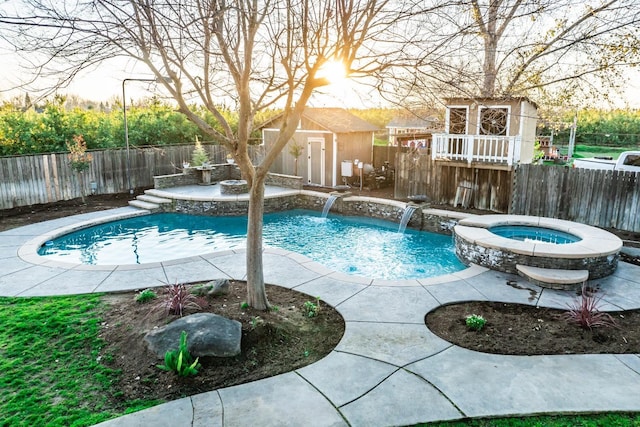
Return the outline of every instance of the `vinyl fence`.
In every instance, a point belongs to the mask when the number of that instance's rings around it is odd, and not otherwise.
[[[129,188],[129,180],[133,189],[153,187],[153,176],[180,172],[184,161],[190,162],[194,145],[178,145],[173,146],[134,148],[130,149],[130,161],[127,160],[127,151],[123,149],[91,151],[92,159],[91,167],[81,174],[77,174],[70,168],[67,153],[9,157],[0,157],[0,209],[5,209],[36,204],[49,203],[81,197],[92,193],[97,194],[107,194],[127,192]],[[226,155],[224,147],[215,145],[203,145],[208,152],[211,163],[224,163]],[[251,155],[257,157],[260,153],[260,147],[252,148]]]

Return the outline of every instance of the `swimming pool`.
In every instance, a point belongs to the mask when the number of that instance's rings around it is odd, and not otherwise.
[[[397,223],[369,218],[332,215],[322,219],[316,211],[293,210],[288,212],[266,214],[264,218],[264,244],[300,253],[321,264],[339,272],[378,279],[404,279],[433,277],[454,272],[467,268],[456,257],[451,236],[413,230],[409,230],[402,234],[397,232]],[[246,246],[246,217],[218,217],[168,213],[143,216],[101,224],[61,236],[44,244],[38,254],[63,262],[102,265],[142,264],[165,261],[225,250],[242,248]]]

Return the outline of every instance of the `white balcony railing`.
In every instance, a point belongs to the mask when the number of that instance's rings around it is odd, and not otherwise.
[[[475,162],[500,163],[511,165],[520,161],[521,136],[466,135],[454,134],[432,134],[432,158],[462,161],[470,163]]]

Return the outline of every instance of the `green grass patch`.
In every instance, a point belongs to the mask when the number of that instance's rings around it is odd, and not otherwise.
[[[618,413],[608,413],[606,414],[583,415],[569,416],[547,416],[480,419],[465,421],[438,422],[414,425],[416,427],[600,427],[604,426],[611,427],[636,427],[640,426],[640,414]]]
[[[99,339],[100,312],[103,308],[99,295],[37,298],[0,298],[0,370],[3,374],[0,378],[0,412],[3,426],[87,426],[136,410],[155,405],[158,401],[114,403],[111,397],[115,391],[113,384],[119,380],[119,373],[101,364],[103,342]]]
[[[575,145],[574,156],[576,158],[586,158],[598,156],[610,156],[617,160],[621,152],[632,150],[632,148],[626,147],[595,146],[581,145]]]

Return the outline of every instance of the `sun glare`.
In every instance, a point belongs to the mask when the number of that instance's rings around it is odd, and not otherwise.
[[[341,82],[347,78],[347,71],[344,64],[339,61],[335,61],[328,61],[319,69],[318,77],[325,78],[332,84]]]

